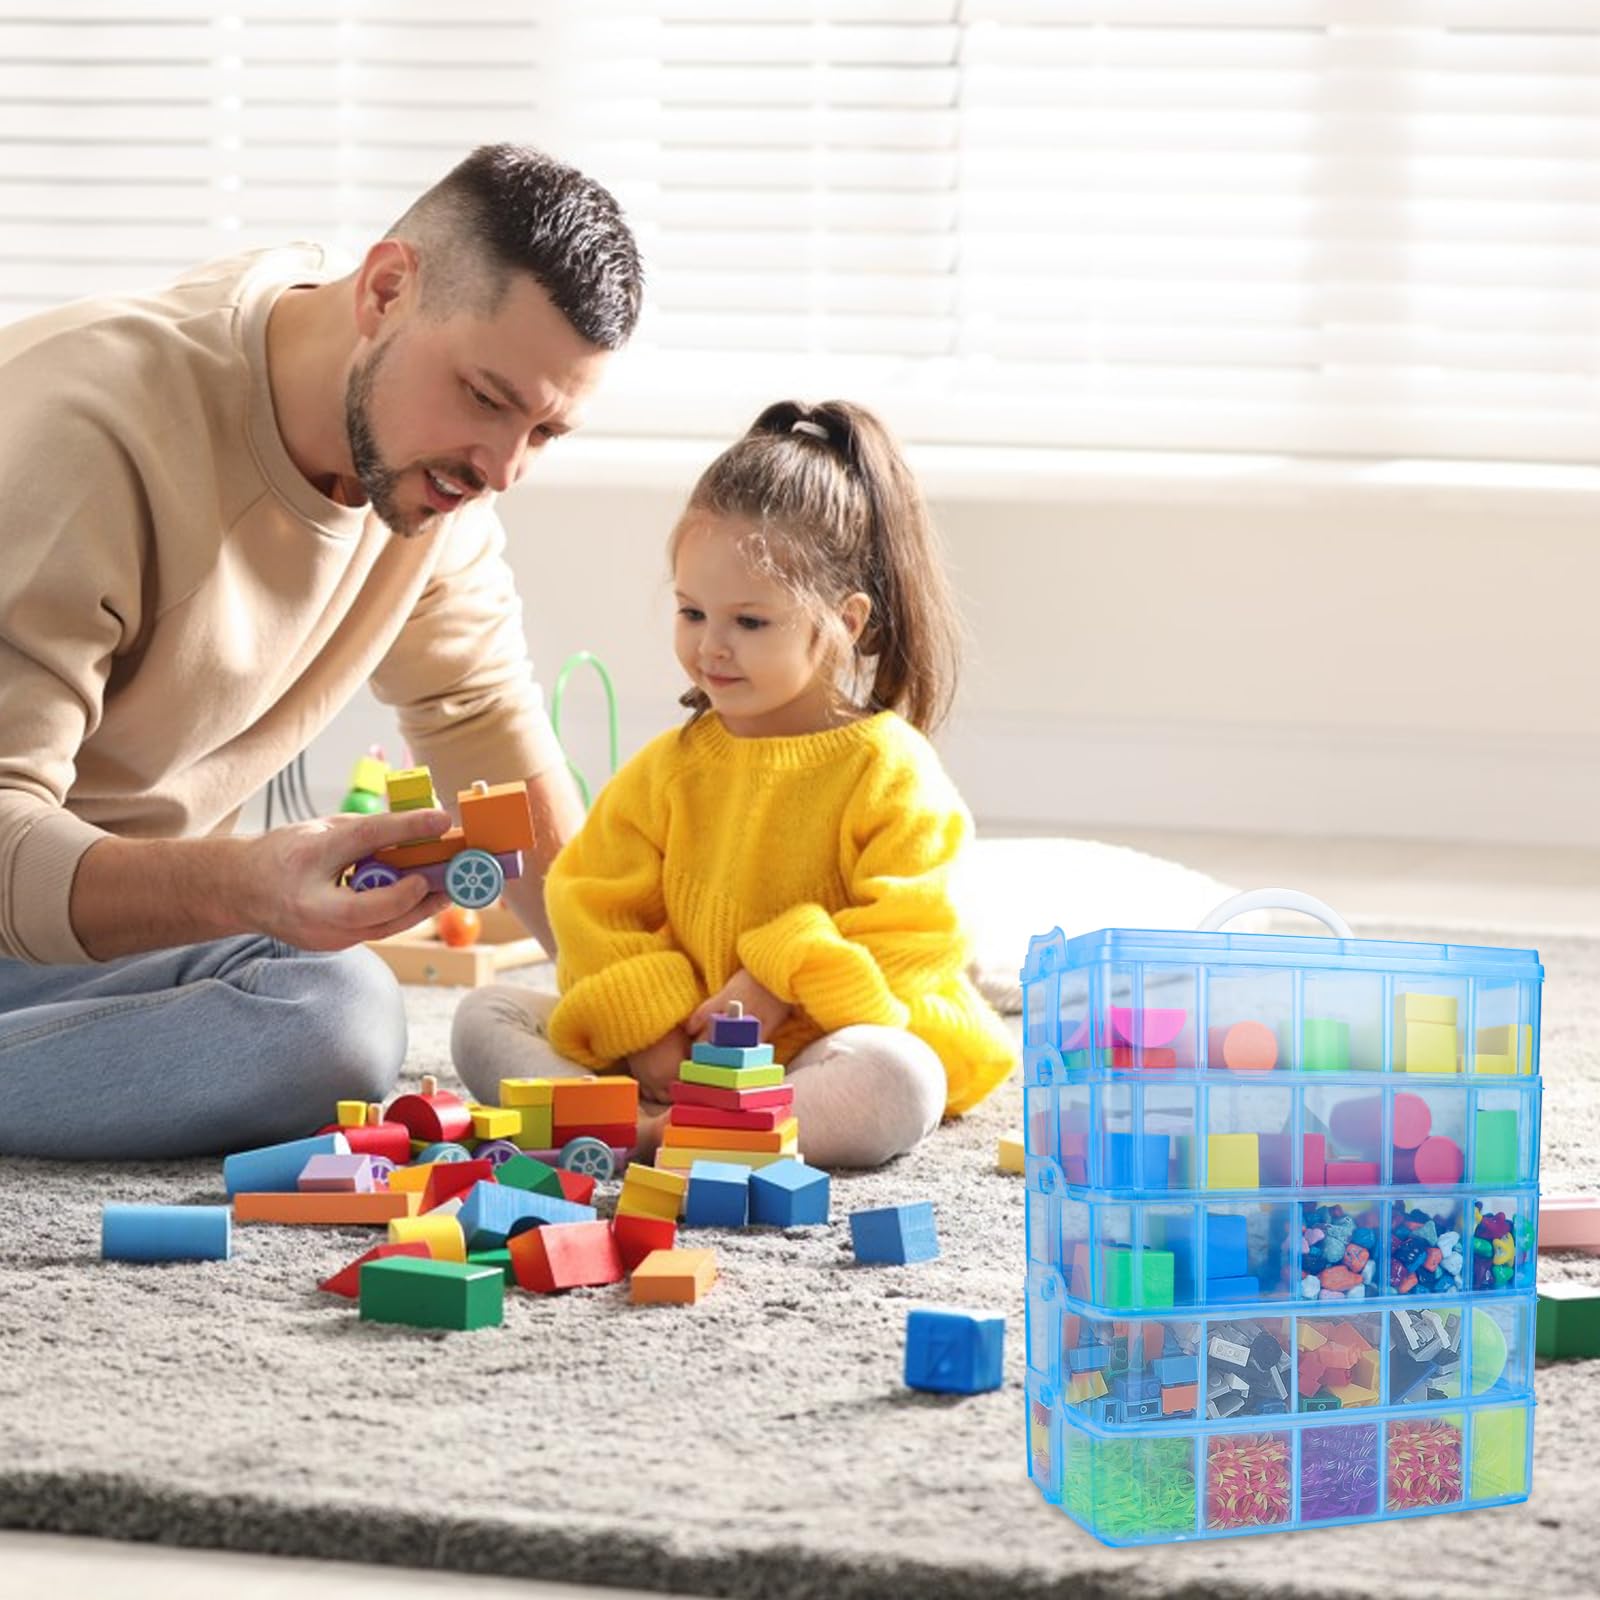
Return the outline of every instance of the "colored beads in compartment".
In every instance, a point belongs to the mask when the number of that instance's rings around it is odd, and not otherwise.
[[[1206,1475],[1206,1527],[1215,1530],[1283,1524],[1289,1520],[1291,1504],[1290,1477],[1290,1439],[1284,1434],[1217,1435],[1208,1441]]]
[[[1448,1214],[1432,1214],[1418,1206],[1405,1210],[1395,1205],[1390,1236],[1390,1289],[1397,1294],[1430,1294],[1460,1291],[1462,1285],[1464,1262],[1459,1229],[1450,1225],[1455,1219]]]
[[[1299,1295],[1303,1299],[1363,1298],[1374,1285],[1377,1269],[1376,1256],[1379,1234],[1376,1209],[1368,1209],[1355,1216],[1340,1206],[1307,1205],[1303,1221]]]
[[[1512,1284],[1519,1255],[1525,1257],[1526,1241],[1519,1253],[1515,1233],[1515,1219],[1503,1212],[1485,1213],[1481,1205],[1474,1205],[1475,1225],[1473,1243],[1473,1287],[1480,1290],[1504,1287]]]
[[[1430,1417],[1409,1421],[1392,1421],[1388,1428],[1387,1507],[1392,1511],[1453,1504],[1462,1498],[1462,1429],[1458,1419]]]
[[[1301,1436],[1301,1519],[1309,1523],[1344,1517],[1375,1515],[1378,1509],[1378,1428],[1376,1422],[1306,1429]]]

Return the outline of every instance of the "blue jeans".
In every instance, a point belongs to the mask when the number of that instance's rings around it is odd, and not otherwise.
[[[215,1155],[301,1137],[333,1121],[338,1099],[383,1100],[394,1084],[406,1051],[406,1025],[400,989],[385,964],[364,948],[326,954],[300,952],[266,935],[247,935],[90,965],[40,966],[0,959],[0,1154],[68,1159],[149,1159]]]

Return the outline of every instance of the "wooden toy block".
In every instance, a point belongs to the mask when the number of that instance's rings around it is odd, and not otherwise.
[[[1538,1291],[1536,1337],[1536,1354],[1546,1360],[1600,1358],[1600,1289],[1593,1285],[1565,1282],[1542,1285]]]
[[[310,1192],[245,1192],[234,1196],[233,1220],[238,1223],[263,1222],[296,1225],[382,1225],[398,1217],[418,1214],[420,1194],[380,1190],[365,1194]]]
[[[102,1208],[102,1259],[132,1262],[227,1260],[231,1252],[231,1216],[228,1206],[190,1206],[151,1204],[107,1203]]]
[[[907,1315],[904,1376],[907,1387],[931,1392],[973,1394],[999,1388],[1003,1381],[1003,1355],[1005,1319],[1001,1314],[957,1308],[914,1308]]]
[[[1533,1030],[1531,1024],[1506,1024],[1479,1028],[1476,1033],[1476,1050],[1479,1072],[1493,1072],[1508,1075],[1532,1074],[1533,1068]],[[1486,1058],[1497,1062],[1492,1068],[1482,1065]]]
[[[610,1224],[599,1220],[590,1222],[556,1223],[530,1228],[511,1237],[508,1244],[518,1285],[533,1292],[548,1293],[620,1282],[626,1276]]]
[[[341,1100],[336,1103],[336,1124],[340,1129],[365,1126],[367,1119],[367,1103],[359,1100]]]
[[[644,1189],[636,1185],[624,1184],[616,1205],[616,1216],[631,1215],[676,1221],[681,1208],[681,1199],[655,1191]]]
[[[541,1191],[524,1190],[491,1182],[480,1182],[467,1193],[459,1219],[468,1249],[473,1251],[502,1247],[524,1226],[586,1223],[597,1219],[594,1208],[549,1195]]]
[[[1394,1014],[1397,1034],[1405,1023],[1415,1023],[1446,1026],[1454,1031],[1458,1021],[1458,1002],[1456,996],[1414,992],[1399,992],[1394,997]]]
[[[691,1058],[696,1064],[746,1069],[774,1064],[773,1048],[770,1044],[745,1047],[730,1047],[704,1043],[696,1043],[691,1048]]]
[[[1022,1134],[1002,1135],[998,1142],[997,1159],[997,1167],[1000,1172],[1018,1174],[1025,1173],[1025,1142]]]
[[[711,1020],[710,1041],[715,1047],[746,1048],[760,1044],[759,1020],[745,1015],[741,1002],[733,1002],[728,1012],[713,1013]]]
[[[747,1167],[714,1160],[696,1160],[690,1170],[684,1212],[685,1226],[714,1226],[743,1227],[748,1219],[750,1171]]]
[[[681,1101],[671,1106],[671,1125],[679,1128],[726,1129],[769,1132],[792,1120],[792,1111],[788,1106],[747,1111],[728,1110]]]
[[[401,1256],[417,1259],[428,1259],[432,1257],[428,1246],[423,1240],[400,1243],[384,1243],[370,1249],[338,1272],[323,1280],[319,1285],[320,1289],[351,1300],[359,1299],[359,1271],[367,1262]]]
[[[1476,1114],[1473,1163],[1473,1182],[1479,1185],[1516,1184],[1519,1178],[1519,1112],[1515,1109],[1479,1109]]]
[[[1396,1069],[1417,1073],[1437,1073],[1452,1074],[1458,1070],[1457,1035],[1454,1027],[1433,1023],[1407,1022],[1396,1029],[1394,1040],[1394,1064]]]
[[[507,1108],[547,1107],[553,1104],[555,1080],[539,1078],[503,1078],[499,1083],[500,1105]]]
[[[749,1220],[752,1225],[790,1227],[822,1224],[828,1221],[830,1197],[830,1179],[828,1173],[796,1159],[789,1159],[750,1172],[749,1185],[750,1206]]]
[[[676,1223],[670,1220],[620,1212],[612,1221],[612,1230],[625,1271],[631,1273],[651,1254],[658,1250],[670,1250],[675,1247],[677,1232]]]
[[[624,1073],[614,1073],[607,1076],[555,1080],[552,1098],[552,1121],[555,1129],[570,1128],[581,1131],[588,1127],[626,1127],[632,1133],[636,1126],[638,1113],[639,1087],[637,1080]]]
[[[668,1086],[669,1099],[676,1105],[691,1105],[711,1107],[731,1111],[777,1110],[786,1113],[793,1103],[794,1093],[792,1085],[785,1083],[752,1089],[725,1089],[712,1085],[696,1084],[679,1079]]]
[[[631,1162],[626,1169],[624,1175],[625,1186],[637,1185],[641,1189],[657,1191],[681,1202],[687,1190],[687,1175],[666,1171],[638,1162]]]
[[[782,1085],[785,1074],[785,1068],[777,1063],[747,1068],[718,1066],[687,1060],[680,1065],[680,1081],[695,1084],[732,1090],[747,1090]]]
[[[469,1106],[473,1135],[480,1140],[513,1139],[521,1132],[522,1118],[519,1111],[514,1108],[486,1107],[474,1104]]]
[[[1301,1069],[1307,1071],[1345,1072],[1351,1070],[1350,1023],[1339,1019],[1306,1017],[1302,1020],[1301,1041]]]
[[[677,1249],[654,1250],[633,1272],[630,1282],[630,1298],[633,1304],[697,1304],[716,1280],[715,1254],[711,1249]]]
[[[386,791],[386,777],[390,769],[385,761],[374,755],[364,755],[356,759],[350,780],[350,788],[382,799]]]
[[[637,1139],[637,1118],[623,1124],[595,1124],[589,1123],[563,1124],[557,1120],[552,1129],[551,1147],[558,1150],[571,1140],[578,1137],[593,1138],[612,1148],[631,1148]]]
[[[531,808],[525,783],[516,781],[492,785],[479,780],[466,790],[458,791],[458,809],[465,823],[470,814],[471,847],[496,855],[531,850],[535,842]]]
[[[1489,1076],[1512,1076],[1518,1073],[1516,1058],[1510,1055],[1497,1055],[1480,1052],[1475,1057],[1474,1070],[1478,1075]]]
[[[1600,1196],[1541,1196],[1539,1201],[1537,1242],[1539,1249],[1567,1249],[1600,1251]]]
[[[477,1252],[469,1251],[467,1259],[469,1265],[480,1265],[491,1266],[502,1273],[504,1281],[508,1284],[515,1284],[515,1274],[508,1246]]]
[[[367,1120],[363,1126],[329,1125],[319,1130],[319,1135],[338,1133],[345,1138],[351,1152],[383,1158],[399,1166],[410,1160],[410,1133],[402,1124],[384,1121],[381,1105],[371,1104],[367,1108]]]
[[[1166,1188],[1168,1183],[1170,1156],[1169,1136],[1165,1134],[1135,1134],[1107,1131],[1105,1149],[1107,1171],[1103,1180],[1106,1187],[1116,1189],[1139,1187],[1149,1189]]]
[[[375,1187],[374,1167],[371,1155],[353,1153],[346,1155],[315,1155],[308,1160],[298,1180],[298,1189],[303,1192],[316,1191],[360,1193],[373,1191]]]
[[[496,1168],[496,1181],[502,1186],[546,1194],[555,1198],[565,1197],[556,1168],[535,1158],[523,1154],[507,1159]]]
[[[223,1176],[226,1193],[231,1198],[242,1192],[259,1193],[272,1192],[297,1193],[300,1174],[313,1156],[325,1154],[350,1155],[351,1145],[343,1132],[333,1132],[229,1155],[224,1159]]]
[[[385,785],[387,805],[390,811],[421,810],[433,809],[437,806],[430,769],[424,765],[405,769],[391,769],[385,776]]]
[[[359,1283],[361,1320],[404,1324],[418,1327],[469,1330],[503,1324],[505,1279],[495,1266],[429,1259],[391,1258],[370,1262],[360,1268]]]
[[[1102,1250],[1102,1304],[1109,1309],[1165,1309],[1174,1306],[1175,1258],[1171,1252],[1147,1249],[1140,1253],[1140,1283],[1135,1283],[1134,1252],[1128,1248],[1109,1246]]]
[[[597,1184],[597,1179],[594,1175],[576,1172],[563,1168],[556,1168],[557,1179],[564,1198],[578,1204],[592,1206],[592,1197]]]
[[[419,1209],[424,1213],[433,1210],[454,1196],[467,1194],[479,1182],[495,1183],[497,1169],[492,1161],[473,1159],[459,1162],[435,1162],[430,1169]]]
[[[439,1089],[435,1077],[423,1077],[419,1093],[400,1095],[386,1110],[387,1120],[404,1124],[412,1138],[433,1142],[454,1142],[471,1133],[471,1114],[465,1102],[458,1095]]]
[[[701,1148],[661,1145],[656,1156],[656,1168],[687,1173],[698,1160],[758,1168],[773,1164],[788,1158],[795,1153],[793,1145],[787,1151],[765,1152],[737,1150],[710,1145]]]
[[[1309,1187],[1323,1186],[1326,1182],[1326,1135],[1306,1133],[1302,1135],[1303,1145],[1303,1184]]]
[[[411,1165],[399,1166],[389,1175],[389,1187],[391,1191],[415,1193],[420,1199],[432,1174],[434,1163],[429,1162]]]
[[[1208,1164],[1207,1187],[1214,1189],[1238,1189],[1259,1187],[1259,1150],[1257,1136],[1253,1134],[1208,1134]]]
[[[514,1142],[523,1150],[549,1150],[555,1145],[552,1107],[548,1105],[516,1108],[521,1118],[521,1130],[514,1136]]]
[[[388,1224],[388,1242],[396,1244],[418,1242],[425,1243],[433,1259],[463,1262],[467,1259],[464,1233],[457,1215],[440,1216],[410,1216],[393,1218]]]
[[[1210,1067],[1242,1072],[1270,1071],[1276,1066],[1279,1054],[1278,1040],[1273,1029],[1262,1022],[1247,1019],[1228,1026],[1211,1027],[1208,1032],[1208,1058]]]
[[[674,1116],[664,1130],[662,1142],[666,1145],[700,1148],[713,1144],[723,1150],[747,1150],[761,1152],[780,1152],[794,1148],[798,1135],[798,1120],[791,1117],[771,1131],[753,1131],[734,1129],[718,1129],[710,1136],[704,1127],[678,1125]]]
[[[905,1205],[861,1210],[850,1214],[852,1244],[856,1261],[865,1264],[874,1263],[907,1264],[937,1258],[940,1252],[933,1205],[928,1201]]]

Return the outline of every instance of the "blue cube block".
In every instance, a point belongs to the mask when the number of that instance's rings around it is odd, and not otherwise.
[[[1166,1189],[1168,1185],[1169,1165],[1169,1136],[1161,1134],[1141,1135],[1136,1145],[1134,1134],[1113,1132],[1107,1135],[1107,1160],[1109,1169],[1105,1187],[1124,1188]],[[1142,1151],[1143,1160],[1142,1170],[1135,1170],[1135,1157]]]
[[[193,1206],[108,1203],[102,1209],[102,1258],[108,1260],[137,1261],[227,1260],[231,1249],[231,1209],[227,1206]]]
[[[1242,1215],[1208,1213],[1206,1217],[1207,1280],[1239,1278],[1248,1273],[1248,1219]]]
[[[752,1171],[749,1180],[749,1219],[751,1223],[786,1227],[826,1223],[828,1219],[830,1191],[829,1175],[797,1159],[786,1159]]]
[[[457,1216],[469,1250],[480,1251],[500,1248],[512,1237],[529,1227],[555,1223],[597,1221],[598,1213],[594,1207],[545,1194],[488,1181],[480,1181],[468,1192]]]
[[[935,1392],[973,1394],[1000,1387],[1003,1380],[1003,1348],[1005,1321],[1003,1315],[956,1308],[914,1309],[907,1314],[905,1381],[908,1387]]]
[[[691,1167],[685,1200],[684,1221],[685,1226],[745,1226],[748,1217],[750,1168],[735,1163],[695,1160]]]
[[[240,1193],[297,1192],[299,1176],[312,1156],[324,1154],[349,1155],[352,1148],[341,1133],[331,1133],[232,1154],[224,1159],[223,1176],[226,1193],[231,1197]]]
[[[753,1047],[760,1043],[759,1019],[751,1016],[735,1016],[725,1013],[714,1013],[712,1019],[710,1043],[715,1046],[733,1048]]]
[[[772,1046],[768,1044],[745,1047],[730,1047],[704,1043],[696,1043],[691,1046],[691,1059],[697,1063],[736,1068],[746,1068],[770,1065],[774,1059]]]
[[[932,1203],[920,1202],[909,1205],[863,1210],[851,1214],[850,1222],[855,1258],[860,1263],[906,1264],[936,1258],[940,1253]]]

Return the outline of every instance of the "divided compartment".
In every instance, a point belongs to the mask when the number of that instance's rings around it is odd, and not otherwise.
[[[1463,1041],[1468,1020],[1468,980],[1438,976],[1398,975],[1392,979],[1393,997],[1389,1014],[1391,1070],[1413,1076],[1452,1074],[1462,1070]]]
[[[1289,1046],[1293,1038],[1295,969],[1287,967],[1257,968],[1211,965],[1206,968],[1206,1028],[1203,1042],[1206,1065],[1212,1070],[1258,1075],[1291,1065]]]

